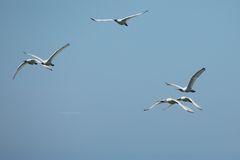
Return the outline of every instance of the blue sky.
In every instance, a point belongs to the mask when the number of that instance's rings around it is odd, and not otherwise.
[[[1,45],[0,52],[1,64],[0,71],[1,75],[0,80],[0,159],[13,160],[72,159],[94,160],[99,159],[152,160],[167,159],[171,160],[236,159],[240,159],[240,127],[238,123],[240,119],[240,108],[237,102],[240,88],[239,84],[240,34],[240,2],[236,0],[205,0],[199,1],[193,0],[136,1],[132,0],[112,1],[108,0],[70,1],[59,1],[1,0],[0,5],[0,16],[1,22],[0,39]],[[28,57],[21,52],[25,51],[46,58],[55,50],[66,43],[72,44],[66,50],[53,61],[55,65],[52,72],[37,66],[27,66],[12,80],[16,68],[22,60]],[[195,114],[190,114],[175,106],[167,111],[163,111],[164,105],[144,113],[143,109],[151,105],[156,100],[171,97],[175,98],[182,95],[186,95],[191,97],[203,107],[204,111],[199,111],[194,108]],[[166,86],[163,82],[174,82],[184,86],[192,75],[201,67],[206,67],[206,71],[199,79],[195,85],[196,93],[181,94],[174,89]],[[130,21],[128,27],[118,25],[114,23],[98,23],[91,21],[89,17],[100,18],[118,18],[143,11],[147,9],[151,11]]]

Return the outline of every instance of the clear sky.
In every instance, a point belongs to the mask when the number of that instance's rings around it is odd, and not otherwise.
[[[88,0],[84,1],[54,0],[0,0],[0,17],[1,21],[0,40],[1,44],[0,53],[1,64],[0,71],[0,160],[50,160],[54,159],[63,160],[158,160],[200,160],[227,159],[236,160],[240,159],[240,110],[239,103],[240,77],[239,73],[240,63],[240,2],[236,0],[200,0],[123,0],[119,1],[107,0]],[[26,66],[13,81],[12,76],[20,62],[28,57],[21,52],[26,51],[47,59],[53,51],[67,43],[71,43],[70,47],[66,48],[54,61],[55,65],[52,72],[37,66]],[[202,112],[187,104],[195,110],[194,114],[187,113],[177,105],[166,111],[161,110],[167,105],[162,105],[148,112],[142,111],[157,100],[171,97],[175,98],[184,95],[192,98],[204,108]],[[173,82],[184,86],[192,75],[202,67],[206,67],[206,72],[199,78],[194,87],[197,92],[183,94],[170,87],[166,86],[163,82]],[[89,17],[100,18],[118,18],[143,11],[147,9],[151,11],[130,21],[128,27],[109,22],[105,23],[92,22]]]

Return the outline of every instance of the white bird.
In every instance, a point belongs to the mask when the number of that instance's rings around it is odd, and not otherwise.
[[[196,91],[192,89],[193,85],[197,79],[205,70],[205,68],[203,68],[201,69],[194,74],[191,78],[187,86],[186,87],[182,87],[178,85],[169,83],[166,82],[166,85],[173,86],[177,88],[177,90],[181,91],[182,92],[196,92]]]
[[[194,106],[200,110],[202,110],[202,107],[201,107],[193,100],[189,97],[183,96],[176,99],[179,101],[188,102],[193,104]]]
[[[160,100],[158,101],[148,108],[143,110],[146,111],[147,111],[162,103],[168,103],[169,104],[168,108],[173,105],[176,104],[177,104],[183,109],[186,111],[191,112],[189,113],[194,113],[194,111],[190,108],[184,105],[177,100],[172,98],[166,98],[168,99]]]
[[[128,26],[127,21],[133,18],[141,15],[149,11],[150,10],[146,10],[146,11],[139,13],[128,16],[123,18],[113,19],[100,19],[90,18],[94,21],[99,22],[105,22],[114,21],[120,25],[123,25]]]
[[[53,58],[54,58],[64,49],[70,45],[68,42],[67,44],[66,44],[62,47],[58,49],[54,52],[53,53],[48,59],[44,60],[39,57],[35,55],[24,52],[26,54],[37,59],[40,63],[41,65],[42,63],[43,67],[48,68],[51,66],[55,66],[54,65],[52,62]]]
[[[39,64],[40,62],[38,60],[34,59],[27,59],[23,61],[22,61],[18,67],[13,77],[14,80],[17,74],[26,64],[35,65]]]

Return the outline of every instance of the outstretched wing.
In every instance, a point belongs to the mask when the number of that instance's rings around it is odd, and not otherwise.
[[[46,63],[48,64],[52,62],[52,59],[56,56],[64,49],[69,46],[71,45],[68,43],[66,44],[62,47],[55,51],[48,59]]]
[[[165,82],[166,85],[175,87],[175,88],[179,89],[183,89],[183,87],[179,86],[179,85]]]
[[[144,111],[146,111],[150,110],[161,103],[162,102],[158,101],[157,102],[153,104],[153,105],[148,108],[144,109]]]
[[[19,71],[28,63],[25,61],[23,61],[18,67],[12,79],[14,80]]]
[[[128,16],[121,19],[121,20],[126,22],[127,21],[132,18],[137,17],[135,16],[139,16],[143,14],[144,14],[150,10],[144,10],[146,11],[142,12]]]
[[[202,110],[202,106],[201,108],[194,100],[189,97],[184,97],[188,99],[190,103],[191,103],[197,108],[200,110]]]
[[[184,105],[180,102],[178,100],[174,100],[178,105],[186,111],[191,112],[189,113],[194,113],[194,111],[190,108]]]
[[[23,53],[37,59],[38,61],[43,62],[45,61],[39,57],[35,55],[24,52]]]
[[[204,68],[201,69],[194,74],[191,78],[188,84],[187,89],[188,90],[192,90],[193,85],[195,82],[206,69]]]
[[[89,18],[92,20],[96,22],[107,22],[114,21],[114,19],[101,19]]]

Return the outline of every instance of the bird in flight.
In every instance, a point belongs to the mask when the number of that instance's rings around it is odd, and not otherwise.
[[[196,92],[196,91],[192,89],[193,85],[195,82],[206,69],[204,68],[201,69],[194,74],[191,78],[187,86],[186,87],[182,87],[176,84],[167,83],[166,81],[166,85],[172,86],[178,88],[176,89],[182,92]]]
[[[176,99],[179,101],[188,102],[193,104],[194,106],[200,110],[202,110],[202,107],[201,107],[193,100],[189,97],[183,96]]]
[[[169,104],[168,108],[175,104],[177,104],[183,109],[188,112],[193,113],[195,112],[190,108],[182,104],[182,103],[175,99],[171,98],[167,98],[167,99],[160,100],[158,101],[148,108],[144,109],[144,111],[148,111],[152,109],[156,106],[163,103],[167,103]]]
[[[53,53],[48,59],[44,60],[39,57],[35,55],[24,52],[26,54],[32,57],[33,57],[39,61],[39,65],[40,63],[43,67],[48,68],[52,66],[54,66],[54,64],[52,62],[53,59],[62,51],[67,47],[71,45],[68,43],[66,44],[62,47],[53,52]]]
[[[150,10],[146,10],[146,11],[131,15],[123,18],[113,19],[99,19],[91,18],[91,20],[98,22],[106,22],[113,21],[119,24],[119,25],[123,25],[128,26],[127,22],[129,22],[127,21],[133,18],[141,15],[149,11]]]

